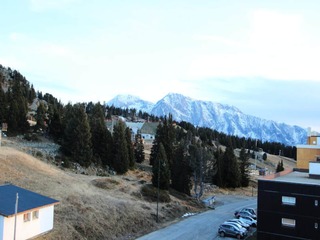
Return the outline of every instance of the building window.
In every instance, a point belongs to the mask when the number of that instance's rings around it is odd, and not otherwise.
[[[24,222],[27,222],[31,220],[31,213],[25,213],[23,216]]]
[[[296,199],[295,197],[283,196],[282,197],[282,204],[285,205],[296,205]]]
[[[295,219],[282,218],[282,226],[291,227],[293,227],[294,229],[295,225]]]
[[[35,220],[33,219],[38,219],[39,217],[39,211],[37,210],[36,212],[35,210],[32,214],[32,219]]]

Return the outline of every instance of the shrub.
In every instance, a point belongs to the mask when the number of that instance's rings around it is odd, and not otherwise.
[[[28,141],[39,141],[39,136],[38,138],[37,134],[31,134],[27,133],[29,134],[25,134],[23,138]]]
[[[142,196],[146,199],[144,200],[155,201],[153,202],[157,201],[157,199],[158,189],[156,188],[152,185],[149,184],[147,185],[142,186],[141,191]],[[168,193],[168,191],[160,189],[159,194],[159,202],[170,202],[170,197]]]

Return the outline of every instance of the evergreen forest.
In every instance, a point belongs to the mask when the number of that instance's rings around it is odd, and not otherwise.
[[[32,139],[33,134],[41,134],[59,144],[65,166],[75,163],[87,167],[93,164],[113,170],[118,174],[123,174],[145,161],[143,141],[139,133],[133,137],[130,130],[123,121],[115,121],[110,130],[107,126],[107,122],[113,121],[115,116],[124,118],[130,121],[141,119],[159,123],[153,143],[149,163],[152,167],[152,184],[164,190],[172,188],[180,192],[200,198],[203,192],[203,183],[208,182],[218,186],[235,188],[249,185],[249,158],[257,148],[262,148],[267,154],[278,154],[295,159],[296,148],[279,143],[271,142],[264,142],[255,139],[232,136],[207,128],[197,127],[187,122],[176,122],[171,115],[160,117],[132,109],[122,109],[99,103],[90,102],[86,103],[64,104],[49,93],[44,94],[40,91],[36,91],[33,86],[17,71],[9,68],[5,71],[9,74],[9,79],[0,71],[0,124],[7,123],[7,136],[25,135]],[[29,107],[37,97],[38,101],[37,109],[31,117]],[[234,153],[235,148],[241,149],[240,156],[236,157]],[[32,127],[28,121],[32,117],[36,124]],[[225,146],[224,150],[219,146]],[[4,69],[0,64],[0,69]]]

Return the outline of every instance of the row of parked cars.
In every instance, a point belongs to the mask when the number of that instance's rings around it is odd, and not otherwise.
[[[248,230],[252,227],[256,227],[257,225],[257,218],[255,210],[252,208],[244,208],[238,211],[235,211],[234,216],[235,214],[235,218],[227,220],[222,224],[219,226],[218,233],[221,237],[228,236],[236,237],[237,239],[241,239],[246,237],[248,234]]]

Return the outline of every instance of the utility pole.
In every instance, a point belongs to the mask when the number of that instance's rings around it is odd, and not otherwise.
[[[158,184],[157,189],[157,223],[159,223],[159,213],[158,215],[159,209],[159,196],[160,180],[160,157],[158,160],[158,182],[157,186]]]
[[[15,209],[15,213],[14,228],[14,240],[16,240],[16,231],[17,219],[18,205],[18,201],[19,197],[17,192],[16,194],[16,198]]]
[[[255,145],[254,153],[255,155],[255,170],[257,170],[257,162],[256,164],[257,160],[257,140],[256,138]]]

